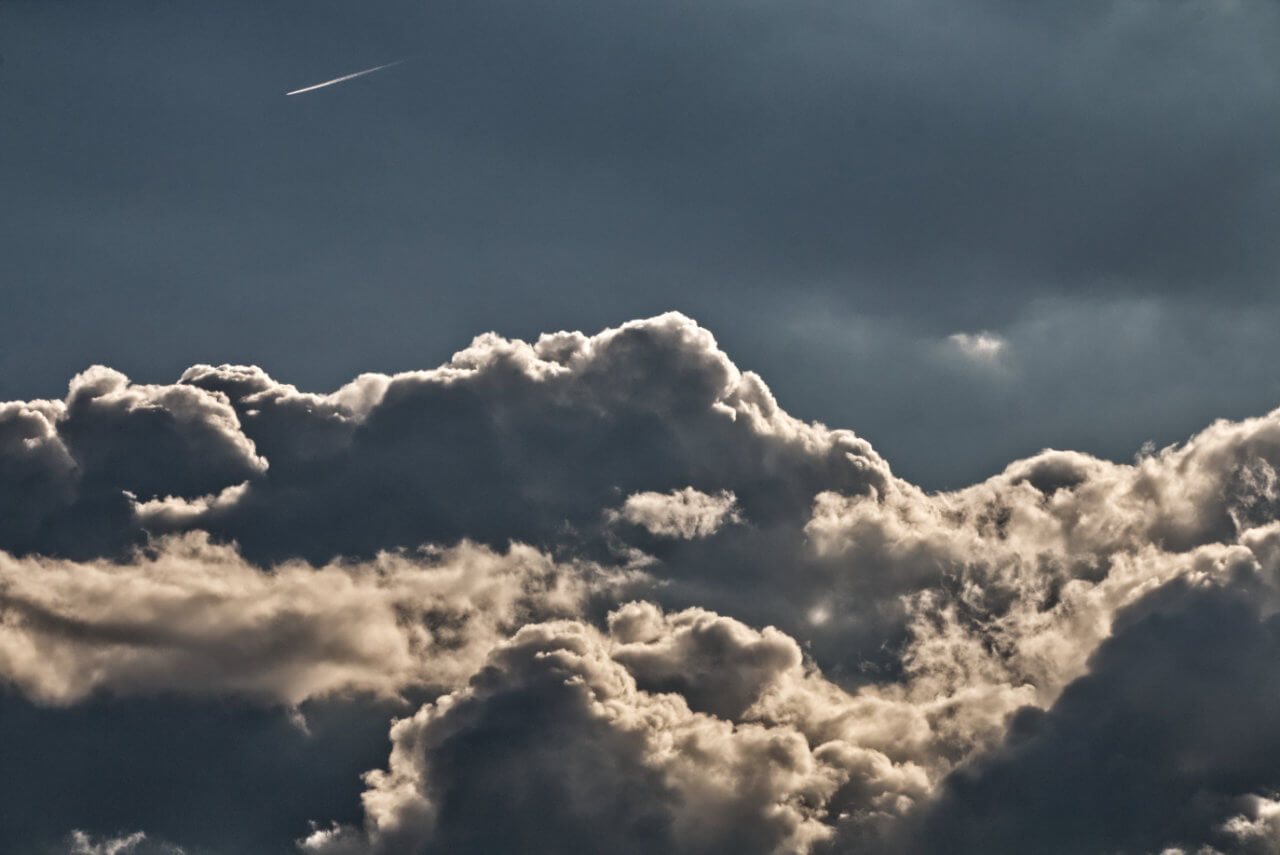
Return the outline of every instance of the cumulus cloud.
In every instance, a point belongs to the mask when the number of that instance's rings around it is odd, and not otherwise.
[[[879,497],[853,497],[827,493],[818,496],[807,528],[817,550],[855,566],[884,566],[911,583],[901,589],[915,641],[904,657],[905,664],[952,660],[957,678],[971,682],[977,670],[1013,685],[1034,686],[1039,703],[1051,702],[1063,685],[1085,672],[1089,655],[1108,634],[1116,611],[1172,579],[1209,573],[1218,564],[1230,565],[1238,545],[1277,517],[1275,467],[1279,462],[1280,413],[1236,423],[1219,422],[1183,444],[1143,456],[1132,465],[1115,464],[1072,452],[1048,451],[1014,464],[988,481],[959,491],[928,495],[900,481]]]
[[[738,369],[704,328],[673,313],[589,335],[561,331],[527,343],[486,334],[436,370],[361,377],[331,394],[304,393],[252,367],[194,366],[173,386],[142,386],[100,367],[75,378],[66,399],[0,405],[0,680],[35,702],[66,707],[106,697],[232,698],[289,707],[357,693],[423,705],[392,727],[389,764],[365,775],[364,826],[321,813],[303,845],[314,852],[489,851],[519,839],[526,849],[808,852],[826,850],[983,852],[1266,851],[1271,815],[1259,799],[1280,790],[1264,722],[1277,713],[1270,685],[1280,533],[1280,413],[1211,425],[1185,442],[1119,463],[1048,449],[967,488],[931,494],[904,480],[857,434],[791,418],[757,376]],[[1122,773],[1108,766],[1119,751],[1133,760]]]
[[[682,519],[705,519],[702,523],[666,521],[659,526],[703,532],[726,495],[733,494],[735,511],[759,526],[799,520],[816,492],[863,493],[893,477],[883,459],[853,432],[802,422],[783,412],[759,376],[737,369],[708,332],[675,312],[591,335],[564,332],[545,335],[531,343],[484,334],[440,368],[391,376],[365,375],[328,396],[300,392],[251,367],[195,366],[173,387],[229,403],[242,431],[269,465],[254,473],[231,468],[200,491],[171,489],[168,484],[133,485],[133,524],[155,533],[197,527],[237,541],[255,561],[304,556],[315,561],[467,537],[498,546],[513,538],[544,546],[562,539],[567,527],[582,534],[601,525],[601,512],[632,496],[656,493],[672,497],[692,485],[715,502],[684,493]],[[663,516],[653,499],[636,498],[622,513],[654,522]],[[244,482],[244,491],[222,492]]]
[[[0,488],[0,508],[13,511],[0,518],[0,549],[84,556],[116,552],[139,540],[139,532],[131,525],[130,496],[195,497],[267,472],[268,464],[242,430],[239,418],[226,395],[187,385],[156,386],[131,384],[125,375],[98,365],[72,379],[65,400],[10,403],[0,406],[0,473],[6,476]]]
[[[636,603],[611,615],[609,636],[576,621],[531,625],[497,648],[468,685],[394,724],[389,768],[366,775],[366,828],[319,827],[300,844],[310,853],[486,852],[516,839],[525,851],[625,851],[806,853],[835,836],[827,815],[854,801],[862,813],[897,814],[928,790],[928,774],[918,767],[822,732],[822,724],[769,697],[771,692],[807,694],[816,707],[831,704],[827,719],[850,714],[848,696],[802,667],[796,642],[770,629],[762,634],[709,613],[663,614],[650,605]],[[698,678],[719,661],[719,691]]]

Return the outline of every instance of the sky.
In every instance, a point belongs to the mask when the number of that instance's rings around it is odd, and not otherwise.
[[[362,371],[401,371],[438,365],[484,330],[523,338],[558,329],[591,331],[676,309],[702,322],[796,414],[867,435],[905,476],[932,487],[963,487],[1042,447],[1072,448],[1126,461],[1145,443],[1179,442],[1217,417],[1243,417],[1271,409],[1280,391],[1270,372],[1280,166],[1280,12],[1261,0],[1018,4],[989,0],[882,2],[500,2],[38,2],[7,0],[0,9],[0,159],[7,310],[0,319],[0,398],[53,397],[86,364],[104,363],[151,382],[170,382],[192,363],[251,362],[302,388],[328,392]],[[969,358],[949,337],[987,333],[1007,344],[997,358]],[[283,93],[399,59],[386,71],[291,98]]]
[[[1280,8],[1268,0],[705,0],[699,1],[0,0],[0,770],[0,852],[31,855],[464,855],[493,852],[1250,855],[1280,852],[1280,678],[1280,338]]]

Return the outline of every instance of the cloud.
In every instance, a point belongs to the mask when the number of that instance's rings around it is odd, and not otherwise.
[[[184,855],[183,850],[177,846],[149,839],[145,832],[137,832],[117,837],[96,839],[82,831],[76,829],[68,837],[66,855]]]
[[[0,164],[11,170],[6,279],[33,284],[0,319],[2,360],[35,388],[87,353],[138,371],[200,359],[255,359],[312,390],[358,350],[365,365],[413,365],[467,314],[513,330],[679,305],[709,320],[747,366],[797,365],[779,321],[805,296],[939,345],[963,369],[930,384],[907,377],[933,353],[802,363],[778,390],[795,412],[844,414],[863,436],[795,419],[703,329],[680,315],[526,341],[487,335],[437,369],[357,378],[331,395],[301,390],[250,366],[198,366],[159,386],[93,367],[61,397],[0,406],[0,616],[6,852],[41,845],[32,835],[85,828],[85,848],[117,847],[132,828],[237,855],[282,851],[313,817],[319,847],[584,848],[732,851],[892,847],[965,852],[1265,851],[1273,837],[1275,604],[1272,582],[1280,416],[1216,424],[1184,443],[1121,465],[1067,450],[1037,453],[970,487],[933,494],[896,476],[865,436],[933,448],[932,485],[991,470],[996,445],[1073,447],[1072,434],[1123,460],[1155,422],[1167,438],[1273,395],[1268,285],[1276,268],[1277,16],[1272,2],[844,3],[449,4],[396,3],[306,16],[246,3],[229,29],[192,3],[181,13],[18,5],[25,46],[68,52],[95,72],[31,77]],[[402,110],[366,101],[319,132],[302,113],[283,123],[241,96],[341,33],[353,52],[402,38],[434,61],[418,78],[384,79]],[[245,706],[330,704],[352,692],[406,697],[386,770],[368,779],[367,828],[353,828],[357,797],[321,774],[374,767],[327,757],[334,744],[247,725]],[[350,283],[437,281],[430,312],[405,311],[405,290]],[[287,268],[315,299],[263,286],[264,275]],[[1109,409],[1064,381],[1103,377]],[[1013,353],[1021,376],[991,385],[989,369]],[[360,712],[364,729],[386,732],[382,707]],[[614,590],[641,565],[652,588]],[[306,210],[246,203],[303,198]],[[350,347],[328,347],[335,316]]]
[[[1193,850],[1245,826],[1222,820],[1248,794],[1274,790],[1277,741],[1258,730],[1280,710],[1280,691],[1267,664],[1277,653],[1277,552],[1280,530],[1274,523],[1247,536],[1240,547],[1201,548],[1199,569],[1154,590],[1118,614],[1114,631],[1090,659],[1088,672],[1069,685],[1048,711],[1020,710],[1003,745],[952,774],[936,801],[900,829],[903,836],[891,851],[934,851],[945,840],[948,851],[994,853],[1025,851],[1029,845],[1043,852],[1161,851],[1172,840]]]
[[[93,693],[235,695],[294,706],[313,698],[361,692],[393,697],[407,687],[450,686],[463,682],[494,643],[536,615],[578,615],[596,585],[611,585],[608,574],[586,565],[560,565],[531,548],[513,545],[502,554],[470,543],[412,554],[384,554],[367,563],[335,563],[318,568],[296,561],[263,570],[245,562],[233,547],[213,545],[200,533],[164,541],[124,564],[104,560],[88,563],[42,558],[17,559],[0,553],[0,679],[39,701],[56,704],[78,703]]]
[[[599,525],[601,510],[630,494],[691,488],[712,496],[732,491],[747,518],[765,523],[803,513],[810,497],[822,488],[858,493],[891,477],[884,461],[854,433],[801,422],[783,412],[758,376],[737,369],[705,329],[674,313],[589,335],[568,332],[544,335],[532,344],[484,334],[440,368],[385,377],[367,374],[329,396],[304,395],[250,368],[196,366],[184,375],[184,384],[227,396],[271,463],[233,505],[198,516],[191,523],[234,539],[253,557],[304,554],[318,560],[465,536],[497,544],[512,538],[547,543],[568,525],[579,530]],[[246,480],[228,478],[223,487]]]
[[[833,574],[815,569],[802,586],[779,579],[773,567],[804,555],[804,526],[813,497],[824,490],[860,495],[894,480],[887,464],[855,433],[797,420],[781,409],[759,376],[737,369],[706,329],[675,313],[588,335],[566,332],[544,335],[532,343],[484,335],[440,368],[391,376],[363,375],[330,395],[301,392],[253,367],[193,366],[174,386],[134,387],[111,373],[107,402],[193,399],[204,402],[185,423],[241,452],[224,458],[193,448],[196,463],[160,466],[151,458],[168,446],[150,440],[119,449],[108,458],[85,458],[66,437],[68,404],[49,404],[42,418],[52,450],[65,449],[65,458],[21,450],[23,466],[41,465],[24,493],[50,494],[49,512],[30,520],[30,537],[0,537],[0,546],[14,553],[121,558],[148,538],[191,530],[207,531],[217,542],[235,542],[249,562],[266,566],[300,557],[317,566],[341,557],[369,559],[380,551],[467,539],[500,549],[514,539],[548,552],[571,549],[608,563],[636,548],[657,558],[672,604],[701,604],[794,629],[813,607],[813,590],[831,585]],[[795,611],[789,618],[751,609],[758,591],[770,590]],[[720,537],[688,540],[653,535],[650,527],[704,533],[718,515]],[[605,510],[618,509],[650,525],[613,525]],[[681,498],[662,512],[646,493]],[[198,464],[202,478],[162,480]],[[135,456],[138,472],[155,471],[149,480],[126,477]],[[115,412],[105,404],[80,418]],[[105,421],[96,428],[109,437],[118,431]],[[113,477],[93,475],[113,460]],[[736,516],[751,525],[727,526]],[[732,508],[718,509],[731,494]]]
[[[710,495],[686,486],[683,490],[674,490],[668,493],[642,492],[629,495],[620,510],[610,512],[610,518],[638,526],[657,536],[685,539],[694,539],[712,535],[726,523],[737,523],[743,521],[735,508],[736,497],[731,491],[721,491],[715,495]]]
[[[98,365],[73,378],[64,401],[15,402],[0,406],[0,470],[7,476],[0,490],[0,505],[14,510],[0,521],[0,549],[59,553],[81,557],[119,551],[138,541],[140,533],[130,525],[129,497],[163,495],[194,497],[267,472],[268,464],[242,430],[239,419],[226,396],[188,385],[157,386],[131,384],[123,374]]]
[[[977,333],[970,333],[958,332],[949,336],[947,340],[950,345],[962,355],[968,359],[979,363],[990,363],[996,361],[1007,348],[1007,341],[997,335],[985,331]]]
[[[1230,843],[1231,851],[1246,855],[1272,855],[1280,851],[1280,801],[1266,796],[1250,795],[1239,799],[1241,812],[1229,818],[1218,830]]]
[[[77,379],[67,401],[6,404],[13,433],[8,463],[25,474],[0,491],[16,507],[29,508],[23,530],[122,560],[125,545],[183,530],[208,531],[216,542],[236,541],[249,562],[265,567],[302,558],[315,567],[348,556],[469,539],[500,549],[513,538],[549,553],[568,550],[604,564],[641,561],[660,585],[652,596],[671,607],[702,606],[761,625],[772,623],[805,642],[823,667],[850,680],[919,660],[924,645],[907,642],[944,631],[938,616],[953,615],[958,626],[935,638],[935,645],[1017,639],[1010,703],[1032,686],[1045,703],[1081,671],[1117,608],[1185,569],[1174,555],[1206,543],[1228,543],[1248,527],[1275,517],[1278,416],[1215,425],[1187,442],[1122,466],[1073,452],[1044,452],[968,489],[930,495],[893,476],[885,462],[855,434],[795,420],[782,411],[758,377],[738,370],[705,330],[674,313],[599,333],[556,333],[528,343],[486,335],[438,369],[393,376],[365,375],[329,395],[303,393],[253,368],[197,366],[173,387],[135,387],[106,369]],[[111,455],[113,473],[76,433],[120,434],[113,425],[143,412],[176,432],[176,441],[123,445]],[[119,485],[114,514],[80,512],[86,482]],[[1003,674],[1012,659],[986,654],[979,659]],[[18,552],[32,540],[18,532],[5,545]],[[194,462],[155,463],[170,453],[193,455]]]
[[[304,393],[252,367],[194,366],[173,386],[140,386],[105,368],[77,376],[66,399],[0,406],[0,503],[14,511],[0,531],[0,680],[27,701],[71,710],[107,702],[244,704],[295,709],[368,698],[366,731],[386,730],[390,703],[417,712],[391,726],[391,758],[364,777],[363,827],[336,809],[244,822],[319,852],[482,851],[519,838],[532,850],[858,851],[1091,852],[1256,848],[1266,812],[1247,799],[1279,791],[1262,722],[1274,715],[1264,665],[1272,655],[1280,529],[1280,413],[1211,425],[1177,446],[1146,450],[1124,465],[1072,451],[1042,450],[965,489],[929,493],[903,479],[857,434],[790,417],[759,378],[736,367],[704,328],[674,313],[593,334],[559,332],[527,342],[486,334],[436,370],[359,377],[331,394]],[[206,829],[190,836],[135,814],[114,828],[149,828],[189,849],[220,837]],[[59,827],[111,831],[69,818]]]
[[[516,839],[531,853],[579,848],[631,852],[807,852],[835,835],[824,816],[854,798],[862,809],[894,814],[928,790],[928,774],[909,762],[896,764],[882,753],[819,734],[813,722],[773,704],[771,691],[811,693],[815,705],[847,696],[801,665],[798,646],[774,630],[759,634],[735,622],[702,612],[666,616],[647,604],[631,604],[610,617],[610,636],[575,621],[527,626],[497,648],[468,685],[394,724],[389,768],[366,774],[365,828],[319,827],[300,844],[309,853],[485,852]],[[724,699],[679,664],[711,666],[717,651],[729,657],[720,661],[722,688],[743,679]],[[640,687],[667,683],[668,665],[688,678],[689,695]],[[733,664],[749,662],[756,666],[743,673]],[[707,700],[723,717],[704,711]]]

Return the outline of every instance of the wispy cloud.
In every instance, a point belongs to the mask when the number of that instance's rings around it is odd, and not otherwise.
[[[956,332],[948,337],[948,342],[963,355],[971,360],[978,362],[994,362],[1007,348],[1007,342],[998,335],[985,331],[975,333]]]

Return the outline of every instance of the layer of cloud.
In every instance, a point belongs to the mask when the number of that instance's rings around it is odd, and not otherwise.
[[[857,434],[791,418],[759,378],[736,367],[707,331],[676,313],[593,334],[554,333],[530,343],[485,334],[441,368],[392,376],[365,375],[329,395],[299,391],[252,367],[194,366],[173,386],[141,386],[101,367],[77,376],[66,399],[0,406],[0,504],[12,511],[0,528],[0,682],[32,703],[69,707],[118,698],[227,700],[296,710],[366,696],[420,710],[392,725],[387,768],[366,766],[363,827],[334,811],[290,832],[315,852],[486,851],[518,839],[530,852],[579,848],[685,852],[953,851],[962,852],[1267,851],[1267,794],[1280,791],[1263,722],[1277,714],[1265,668],[1273,653],[1280,530],[1280,413],[1212,425],[1176,447],[1144,449],[1129,465],[1048,449],[968,488],[931,494],[904,480]],[[184,848],[201,841],[158,829]]]
[[[493,644],[536,616],[575,615],[582,611],[593,589],[624,581],[586,565],[561,566],[529,547],[513,546],[501,554],[470,543],[412,554],[384,554],[370,562],[315,567],[296,561],[263,570],[246,563],[233,547],[212,545],[199,533],[165,541],[126,563],[103,561],[84,563],[44,558],[15,559],[0,552],[0,679],[39,701],[68,705],[101,690],[118,695],[149,694],[241,695],[294,706],[312,698],[363,692],[392,697],[408,687],[451,686],[466,680]]]

